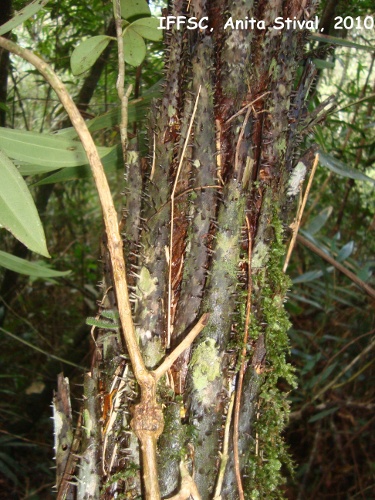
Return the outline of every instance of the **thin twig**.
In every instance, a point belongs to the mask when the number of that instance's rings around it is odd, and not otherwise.
[[[270,91],[268,91],[263,94],[255,99],[251,102],[247,104],[236,113],[229,118],[225,123],[226,124],[230,123],[230,122],[238,116],[242,114],[247,108],[252,107],[254,103],[261,99],[268,94],[272,92]]]
[[[199,493],[196,485],[193,479],[190,475],[184,462],[181,460],[180,464],[181,484],[179,492],[175,495],[169,498],[168,500],[188,500],[191,498],[194,500],[201,500],[201,497]]]
[[[198,322],[176,348],[167,356],[159,367],[152,372],[154,376],[157,381],[168,371],[176,360],[182,353],[185,350],[191,345],[194,340],[206,325],[208,321],[209,315],[208,313],[204,313]]]
[[[251,113],[252,110],[253,112],[253,107],[249,105],[242,125],[241,128],[236,147],[235,156],[234,171],[238,173],[239,160],[239,156],[240,148],[245,131],[246,126]]]
[[[70,361],[64,359],[60,357],[47,352],[40,348],[27,341],[16,335],[0,327],[0,331],[1,331],[7,335],[36,351],[41,353],[48,357],[56,360],[65,364],[72,366],[81,370],[85,370],[85,368]]]
[[[156,135],[154,132],[153,139],[153,155],[151,171],[150,176],[150,181],[152,181],[154,175],[156,163]]]
[[[220,456],[220,464],[218,478],[214,496],[213,500],[221,500],[221,495],[222,485],[224,480],[224,476],[227,464],[229,457],[228,451],[229,447],[229,434],[232,417],[233,410],[235,398],[235,391],[233,391],[231,397],[228,409],[225,426],[223,444],[223,450]]]
[[[246,313],[244,337],[243,342],[243,346],[241,354],[241,361],[238,379],[234,412],[233,435],[234,466],[238,490],[240,500],[244,500],[244,494],[242,482],[239,458],[239,450],[238,446],[239,434],[239,420],[241,400],[243,381],[245,370],[246,348],[248,340],[249,329],[251,313],[251,304],[252,284],[251,271],[252,243],[250,222],[246,215],[246,222],[248,238],[248,281],[247,292]]]
[[[293,249],[294,248],[302,218],[312,183],[319,160],[319,154],[316,154],[314,162],[309,179],[301,204],[299,208],[295,222],[291,225],[293,232],[292,238],[288,249],[283,268],[283,272],[285,273],[287,269]]]
[[[121,116],[120,129],[121,143],[124,162],[125,164],[127,161],[127,156],[128,136],[127,132],[128,120],[128,100],[132,90],[132,85],[129,85],[126,93],[124,92],[125,80],[125,71],[124,48],[122,27],[121,10],[120,0],[113,0],[113,8],[116,27],[116,33],[118,52],[118,74],[116,87],[121,105]]]
[[[174,201],[190,193],[191,192],[200,191],[206,189],[213,189],[222,190],[224,186],[218,185],[204,185],[202,186],[198,186],[191,188],[189,188],[180,193],[174,197]],[[148,223],[155,217],[166,207],[171,203],[171,199],[162,205],[161,206],[156,212],[151,215],[147,221]],[[168,251],[168,256],[169,254],[169,249]]]
[[[198,91],[189,125],[187,133],[176,174],[171,196],[171,208],[170,231],[169,260],[168,294],[167,323],[167,349],[170,345],[171,333],[171,327],[172,291],[172,275],[173,253],[173,243],[174,221],[174,207],[175,195],[182,166],[189,140],[198,104],[201,88],[200,84]]]
[[[126,364],[121,377],[116,374],[112,383],[109,393],[110,395],[114,391],[118,380],[120,380],[119,386],[117,390],[114,398],[111,405],[107,422],[104,422],[104,437],[103,441],[102,462],[102,469],[105,476],[107,474],[106,467],[105,458],[108,438],[112,429],[118,414],[118,410],[120,405],[122,394],[124,393],[127,373],[129,368],[129,364]],[[112,467],[110,464],[108,471],[110,473]]]

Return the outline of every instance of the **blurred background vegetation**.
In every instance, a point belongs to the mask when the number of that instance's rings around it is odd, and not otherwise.
[[[309,57],[315,61],[319,71],[310,99],[311,112],[333,93],[337,106],[324,123],[311,128],[301,140],[301,153],[316,142],[322,154],[304,214],[300,234],[312,244],[308,247],[298,240],[288,270],[294,282],[287,305],[293,326],[290,331],[291,361],[296,368],[299,385],[290,395],[292,414],[286,436],[295,465],[295,478],[290,477],[284,493],[290,499],[375,498],[374,415],[375,404],[374,381],[374,298],[313,250],[319,250],[344,266],[370,287],[374,287],[375,249],[374,181],[375,175],[375,67],[375,28],[334,30],[334,16],[374,17],[373,1],[356,0],[351,3],[327,0],[320,5],[319,14],[325,33],[368,48],[348,47],[311,40]],[[83,368],[90,364],[90,330],[85,324],[85,317],[95,314],[97,301],[101,299],[98,284],[101,279],[101,218],[94,188],[90,178],[35,185],[43,177],[29,176],[28,180],[43,220],[53,268],[71,272],[67,277],[46,280],[26,277],[0,268],[0,476],[0,499],[53,499],[53,434],[50,405],[57,374],[62,371],[71,378],[73,395],[78,397]],[[112,0],[94,0],[87,2],[54,0],[35,17],[10,35],[25,47],[29,47],[50,62],[66,83],[86,118],[93,118],[117,107],[116,81],[116,52],[109,49],[93,71],[74,78],[70,71],[70,54],[83,37],[111,32]],[[0,107],[1,125],[39,132],[56,131],[69,125],[54,94],[34,69],[12,56],[7,73],[1,72],[1,89],[8,82]],[[151,42],[147,58],[140,68],[127,68],[127,80],[135,85],[134,99],[141,97],[163,77],[163,45]],[[1,250],[35,260],[12,236],[2,231]],[[117,126],[95,132],[96,144],[110,146],[119,143]],[[119,207],[122,201],[124,186],[122,169],[113,169],[109,179]],[[137,108],[132,134],[142,139],[144,121],[147,117],[147,98]],[[3,0],[2,5],[18,10],[29,2]],[[66,361],[51,359],[50,353]]]

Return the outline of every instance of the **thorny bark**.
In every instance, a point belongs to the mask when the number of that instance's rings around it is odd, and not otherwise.
[[[165,429],[158,446],[159,481],[162,497],[176,494],[180,483],[180,459],[184,454],[194,474],[194,479],[202,499],[212,498],[216,482],[225,416],[233,383],[241,333],[235,332],[244,295],[247,269],[243,263],[248,243],[245,229],[245,216],[249,218],[253,250],[252,275],[260,280],[266,276],[267,252],[276,237],[270,221],[276,216],[286,221],[290,205],[286,190],[305,120],[305,101],[315,72],[304,60],[303,47],[308,35],[304,31],[245,30],[223,30],[226,19],[262,18],[269,26],[277,16],[302,19],[313,12],[313,2],[254,2],[250,0],[234,5],[221,0],[206,2],[190,2],[189,16],[208,17],[213,31],[172,31],[167,35],[168,57],[164,90],[160,102],[154,104],[150,118],[149,159],[139,159],[135,153],[126,169],[127,179],[125,216],[122,224],[135,323],[146,366],[154,369],[166,353],[169,301],[171,305],[171,346],[176,346],[203,312],[210,312],[209,323],[192,348],[179,357],[159,395],[165,406]],[[132,470],[146,465],[140,463],[138,444],[129,427],[132,401],[137,401],[137,389],[133,379],[128,376],[123,407],[101,451],[103,465],[101,498],[112,498],[116,492],[126,491],[134,497],[141,494],[139,477]],[[259,407],[259,394],[266,370],[268,340],[264,326],[257,339],[250,339],[248,349],[250,353],[245,376],[239,424],[240,471],[246,472],[245,456],[254,440],[254,420]],[[112,388],[114,376],[124,364],[123,347],[117,335],[102,332],[97,339],[99,357],[94,364],[102,369],[102,407],[119,387]],[[230,454],[221,492],[222,499],[237,499],[234,457]],[[185,140],[190,142],[178,180],[174,208],[173,249],[169,248],[171,220],[171,195]],[[260,306],[262,290],[255,285],[252,296],[252,313],[259,326],[264,320]],[[170,15],[186,15],[184,2],[175,0]],[[193,106],[199,90],[199,99],[192,134],[187,137]],[[172,255],[172,296],[168,298],[168,255]],[[298,67],[307,64],[296,90],[294,86]],[[102,410],[103,426],[108,425],[108,415]],[[111,304],[105,307],[116,308],[116,298],[112,296]],[[227,348],[237,338],[237,347]],[[105,283],[104,290],[109,290],[112,283]]]

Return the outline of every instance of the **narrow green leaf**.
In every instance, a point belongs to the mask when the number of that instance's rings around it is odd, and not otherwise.
[[[67,182],[72,180],[92,178],[91,169],[89,165],[81,165],[83,166],[74,167],[67,169],[63,169],[49,175],[32,185],[37,186],[47,184],[62,182]],[[123,169],[123,163],[121,147],[117,147],[102,159],[102,161],[106,174],[112,173],[119,169]],[[138,153],[130,150],[128,153],[129,158],[129,162],[137,161],[138,157]]]
[[[34,15],[44,7],[50,0],[34,0],[29,4],[21,10],[16,13],[9,21],[0,26],[0,36],[14,29],[28,19]]]
[[[87,163],[87,156],[81,143],[73,140],[67,139],[56,134],[41,134],[34,132],[6,128],[0,127],[0,146],[7,155],[15,160],[28,163],[33,165],[31,171],[26,165],[20,168],[20,172],[25,175],[51,171],[61,168],[77,166],[82,165]],[[97,147],[99,154],[102,157],[110,152],[112,148],[102,147]]]
[[[142,37],[133,30],[132,29],[130,24],[124,31],[123,37],[124,41],[124,56],[125,62],[135,67],[140,65],[143,61],[145,57],[146,53],[146,46],[144,41]]]
[[[159,24],[159,20],[154,17],[150,17],[146,18],[142,18],[135,21],[131,24],[131,29],[144,38],[154,41],[159,41],[163,38],[162,30],[158,29]]]
[[[18,273],[27,275],[38,278],[51,278],[65,276],[71,273],[68,271],[57,271],[42,265],[34,262],[30,262],[3,251],[0,251],[0,266],[4,267],[10,270]]]
[[[354,241],[350,241],[342,247],[337,256],[336,259],[339,262],[341,262],[345,260],[353,253],[354,247]]]
[[[308,420],[308,423],[312,423],[316,421],[320,420],[336,412],[339,408],[340,407],[334,407],[322,411],[316,414]]]
[[[333,172],[341,176],[364,181],[369,181],[375,184],[375,179],[374,179],[359,171],[351,168],[341,161],[326,153],[319,151],[319,160],[320,164],[328,168]]]
[[[313,33],[309,35],[311,39],[317,41],[324,43],[341,46],[358,49],[373,52],[375,51],[375,47],[363,45],[344,39],[327,35],[317,33]]]
[[[83,42],[78,46],[74,50],[71,56],[71,67],[73,75],[79,75],[91,68],[113,38],[108,36],[102,35],[91,37]]]
[[[314,235],[320,231],[324,226],[329,218],[333,210],[333,206],[329,206],[324,209],[315,217],[311,220],[305,229],[310,235]]]
[[[120,0],[121,10],[121,15],[123,18],[128,20],[137,18],[142,17],[150,16],[151,12],[146,0]]]
[[[323,275],[323,271],[319,270],[314,270],[305,273],[297,277],[292,280],[293,284],[303,283],[311,281],[313,281],[319,278]]]
[[[49,257],[43,228],[36,208],[32,197],[25,182],[15,166],[9,158],[0,149],[0,224],[8,230],[20,241],[31,250],[44,256]]]
[[[86,371],[86,368],[83,367],[72,362],[62,358],[49,353],[38,347],[34,345],[22,338],[0,327],[0,331],[12,338],[36,351],[41,353],[51,358],[61,362],[65,364],[67,364]]]
[[[314,307],[318,309],[323,309],[323,307],[317,302],[309,299],[301,295],[293,294],[292,293],[288,293],[288,299],[293,299],[297,301],[305,303],[313,306]]]

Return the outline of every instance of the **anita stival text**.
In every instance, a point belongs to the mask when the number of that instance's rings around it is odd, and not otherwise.
[[[266,21],[247,17],[241,20],[235,20],[231,17],[226,21],[223,27],[224,30],[263,30],[272,29],[276,30],[289,29],[301,29],[318,30],[319,23],[319,19],[316,15],[314,18],[307,20],[298,20],[295,18],[290,18],[276,17],[272,24],[266,25]],[[190,30],[208,30],[212,32],[213,28],[209,26],[209,17],[204,17],[200,18],[195,17],[177,16],[167,16],[165,17],[159,17],[159,24],[158,29],[167,30],[171,29],[175,24],[178,30],[184,26]]]

